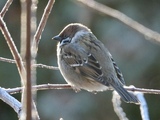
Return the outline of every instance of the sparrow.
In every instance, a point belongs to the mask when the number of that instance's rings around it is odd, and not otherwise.
[[[64,27],[64,28],[59,34],[52,38],[57,41],[58,41],[57,48],[58,68],[59,66],[60,71],[66,82],[74,88],[74,89],[79,90],[83,89],[88,91],[91,92],[96,92],[108,90],[114,90],[120,95],[122,100],[128,103],[134,103],[138,104],[140,102],[139,101],[135,95],[129,92],[124,88],[125,82],[122,74],[117,65],[113,59],[112,56],[108,50],[102,42],[98,40],[88,27],[85,26],[80,23],[72,23]]]

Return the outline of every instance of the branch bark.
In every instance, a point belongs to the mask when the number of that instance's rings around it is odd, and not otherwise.
[[[112,99],[113,107],[115,112],[120,120],[129,120],[127,117],[125,112],[124,112],[122,107],[121,106],[121,100],[119,95],[116,91],[113,91],[112,95],[113,93]]]
[[[26,37],[27,35],[26,40],[26,48],[25,46],[26,50],[25,54],[26,68],[26,85],[24,89],[25,94],[24,98],[25,96],[25,103],[23,105],[24,108],[22,109],[26,109],[26,120],[31,120],[32,118],[32,100],[31,85],[31,7],[32,1],[30,0],[26,0],[26,6],[27,4],[26,10],[27,14],[26,21]]]
[[[55,0],[49,0],[47,5],[46,6],[43,14],[41,18],[41,20],[38,27],[34,36],[32,47],[32,51],[36,52],[32,54],[36,54],[38,49],[38,46],[40,39],[41,36],[47,21],[50,13],[54,4]]]
[[[132,19],[123,13],[119,11],[104,5],[97,2],[93,0],[79,0],[77,1],[85,5],[90,8],[95,10],[99,12],[112,17],[120,21],[130,27],[137,31],[146,37],[146,39],[152,42],[154,42],[160,44],[160,35],[159,33],[152,30],[146,27]]]
[[[41,90],[56,89],[71,89],[75,90],[68,84],[40,84],[42,85],[38,85],[32,86],[32,90]],[[152,89],[137,88],[130,86],[132,87],[127,87],[125,86],[124,88],[129,91],[135,92],[139,92],[147,94],[160,94],[160,90]],[[6,89],[5,89],[8,93],[13,94],[20,93],[22,91],[22,87],[16,87],[18,88]]]
[[[19,73],[22,81],[21,81],[23,85],[24,83],[24,76],[21,74],[24,73],[26,74],[26,73],[22,60],[20,56],[20,54],[19,54],[14,42],[13,41],[13,40],[10,34],[6,25],[1,16],[0,17],[0,28],[4,36],[6,41],[13,56],[13,57],[15,60]]]
[[[0,88],[0,99],[4,102],[11,106],[15,111],[18,115],[20,118],[21,110],[22,106],[20,102],[6,92],[6,90],[2,88]]]
[[[33,64],[32,67],[43,68],[53,70],[59,70],[59,68],[55,66],[50,66],[39,63],[37,64]],[[0,61],[14,64],[17,62],[15,60],[2,57],[0,57]],[[24,65],[27,63],[23,62]]]
[[[147,103],[144,97],[143,93],[139,92],[136,92],[135,94],[140,102],[140,109],[142,120],[150,120],[149,116],[148,107]]]
[[[8,0],[4,6],[1,12],[0,13],[1,17],[3,18],[6,13],[8,10],[13,1],[14,0]]]

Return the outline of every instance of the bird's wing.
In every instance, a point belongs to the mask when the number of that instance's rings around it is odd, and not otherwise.
[[[107,81],[104,81],[103,76],[102,70],[102,66],[99,63],[91,53],[89,53],[85,58],[84,55],[82,59],[82,57],[78,57],[77,55],[69,54],[64,57],[63,58],[67,64],[71,66],[75,71],[77,74],[81,74],[84,77],[90,80],[96,80],[101,83],[107,85],[108,85]]]
[[[102,68],[103,66],[100,65],[98,61],[94,56],[93,54],[89,53],[87,53],[83,52],[83,55],[78,56],[77,54],[73,54],[76,52],[70,52],[72,51],[68,52],[66,52],[70,54],[65,54],[65,56],[63,58],[67,64],[73,68],[77,74],[81,74],[82,75],[88,79],[92,80],[96,80],[101,83],[107,85],[108,85],[108,81],[106,80],[107,78],[103,75]],[[125,82],[123,76],[118,67],[114,61],[111,55],[110,54],[110,58],[112,63],[118,79],[121,84],[125,84]],[[111,81],[113,81],[112,79]]]

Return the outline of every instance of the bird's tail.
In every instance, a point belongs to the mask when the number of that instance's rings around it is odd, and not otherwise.
[[[130,93],[124,88],[123,87],[122,85],[117,85],[119,86],[115,85],[112,85],[112,86],[121,97],[123,101],[124,101],[128,103],[132,103],[139,104],[140,103],[136,96],[134,94]]]

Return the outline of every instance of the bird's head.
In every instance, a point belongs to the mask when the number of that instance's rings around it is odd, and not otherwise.
[[[64,28],[60,33],[52,38],[52,39],[56,40],[60,42],[60,46],[66,45],[67,44],[71,42],[73,38],[77,38],[79,36],[83,37],[85,34],[90,33],[91,33],[90,29],[83,25],[79,23],[72,23],[70,24],[65,27]]]

